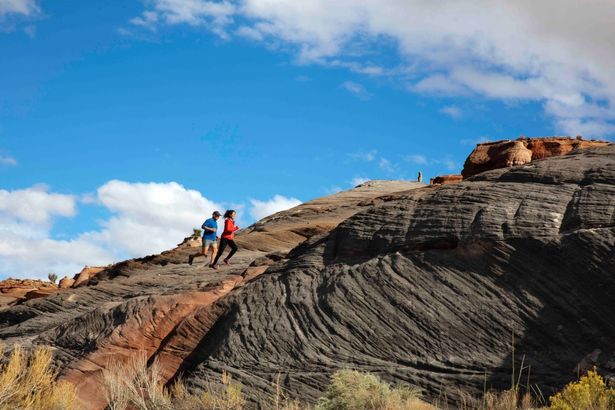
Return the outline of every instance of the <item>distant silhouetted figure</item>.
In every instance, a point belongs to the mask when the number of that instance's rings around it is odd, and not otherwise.
[[[221,237],[220,246],[216,256],[211,266],[213,269],[218,270],[217,263],[225,249],[227,245],[231,248],[231,252],[228,255],[223,261],[226,265],[227,263],[236,252],[238,248],[234,241],[234,233],[240,228],[234,224],[234,220],[236,216],[236,212],[233,210],[227,210],[224,215],[225,220],[224,231]]]
[[[210,267],[213,263],[216,254],[217,248],[217,221],[221,215],[218,211],[214,211],[211,218],[208,219],[203,223],[201,227],[203,230],[202,245],[201,252],[189,255],[188,263],[192,265],[194,258],[202,255],[206,257],[209,250],[211,250],[211,258]]]
[[[419,170],[418,175],[418,176],[417,180],[420,184],[422,181],[423,176],[421,170],[420,172]]]

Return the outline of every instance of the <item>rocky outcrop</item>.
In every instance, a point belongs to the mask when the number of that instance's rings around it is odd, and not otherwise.
[[[75,280],[66,276],[60,280],[58,286],[61,289],[67,289],[72,287],[75,282]]]
[[[457,183],[463,181],[463,176],[458,174],[450,174],[448,175],[443,175],[435,177],[430,180],[430,185],[441,185],[452,184]]]
[[[238,234],[241,250],[232,264],[215,273],[201,265],[186,265],[190,247],[180,247],[161,254],[117,264],[91,277],[87,285],[0,310],[0,340],[53,345],[62,377],[79,384],[84,406],[99,408],[103,405],[99,374],[107,359],[128,358],[140,349],[163,364],[165,378],[182,377],[195,393],[227,371],[241,384],[253,404],[273,392],[272,381],[279,380],[287,395],[310,401],[321,395],[333,371],[350,367],[375,373],[390,381],[407,383],[421,387],[426,395],[459,399],[459,389],[480,395],[484,387],[509,388],[513,365],[512,344],[514,339],[515,367],[531,366],[531,381],[547,396],[575,377],[579,368],[596,365],[602,374],[615,377],[615,298],[615,145],[572,151],[517,166],[485,171],[462,182],[426,189],[413,189],[419,185],[375,183],[313,201],[265,219]]]
[[[181,369],[195,391],[224,369],[243,384],[251,398],[271,389],[271,381],[279,376],[290,395],[317,398],[333,370],[351,367],[376,373],[386,379],[420,386],[429,395],[457,398],[458,387],[480,395],[484,386],[499,388],[509,387],[512,370],[512,338],[516,354],[514,367],[531,366],[531,382],[538,385],[545,397],[575,377],[580,366],[597,365],[602,374],[615,375],[615,325],[613,321],[615,282],[615,145],[536,161],[526,165],[489,171],[462,183],[392,195],[376,205],[347,219],[329,234],[314,238],[292,251],[288,262],[268,272],[217,303],[224,313],[204,337],[199,350]]]
[[[463,179],[489,170],[525,164],[535,160],[556,156],[566,155],[574,150],[609,145],[610,143],[606,141],[585,140],[581,137],[572,138],[568,137],[557,137],[531,138],[521,137],[516,140],[503,140],[478,144],[465,162],[462,172]]]
[[[238,233],[236,239],[240,249],[230,266],[221,265],[220,271],[213,271],[205,267],[203,259],[197,258],[192,266],[187,264],[188,255],[195,251],[187,242],[170,251],[113,265],[91,276],[82,284],[45,298],[28,301],[20,305],[0,310],[0,340],[25,344],[33,343],[53,346],[62,378],[77,384],[81,408],[104,408],[104,397],[101,387],[101,370],[109,360],[126,360],[144,350],[150,359],[159,358],[165,376],[170,378],[194,360],[202,350],[201,341],[223,312],[216,302],[286,261],[288,251],[312,236],[324,234],[355,213],[382,202],[381,197],[423,186],[415,183],[391,181],[371,181],[354,189],[328,197],[311,201],[289,210],[275,214]]]
[[[48,295],[56,292],[57,288],[53,283],[41,280],[23,279],[13,279],[9,278],[0,282],[0,308],[4,305],[10,305],[23,302],[23,301]]]
[[[71,287],[77,287],[84,284],[87,284],[89,280],[97,274],[106,269],[106,267],[86,266],[73,278],[74,281]]]

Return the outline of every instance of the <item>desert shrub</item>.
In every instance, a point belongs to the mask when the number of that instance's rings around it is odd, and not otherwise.
[[[55,410],[66,410],[75,408],[74,404],[76,395],[73,385],[69,383],[56,381],[57,374],[52,367],[52,354],[49,348],[37,347],[29,357],[20,345],[16,345],[5,363],[0,366],[0,409],[5,410],[11,409],[34,410],[42,409]],[[0,357],[4,349],[0,345]]]
[[[134,408],[142,410],[172,410],[173,408],[170,394],[164,386],[160,372],[160,367],[157,361],[148,367],[146,355],[142,353],[137,355],[126,362],[117,361],[109,364],[103,372],[103,378],[108,406],[111,410],[123,410],[129,408]]]
[[[48,276],[48,280],[49,278],[50,282],[55,283],[57,281],[58,277],[58,275],[54,273],[49,273]]]
[[[241,390],[241,385],[234,382],[229,374],[224,372],[221,378],[222,384],[209,384],[202,394],[191,394],[180,380],[169,389],[165,387],[161,374],[159,363],[155,361],[148,367],[146,355],[142,353],[124,363],[118,362],[110,363],[103,372],[104,385],[109,409],[114,410],[134,409],[145,410],[238,410],[243,408],[245,403]]]
[[[193,232],[192,236],[195,237],[200,237],[202,233],[202,230],[197,228],[193,228]]]
[[[607,387],[602,377],[595,370],[589,371],[577,381],[567,384],[562,391],[550,397],[551,409],[558,410],[610,410],[615,409],[615,389]]]
[[[244,408],[245,402],[241,389],[241,385],[233,381],[231,376],[227,372],[223,372],[221,377],[222,385],[216,384],[207,384],[205,391],[198,395],[189,393],[184,385],[180,382],[175,384],[172,389],[173,391],[175,408],[179,410],[205,409],[210,410],[239,410]]]
[[[392,388],[388,383],[384,382],[374,375],[350,370],[342,370],[333,374],[326,396],[319,399],[316,406],[316,410],[361,410],[365,409],[386,410],[418,409],[432,407],[419,400],[420,391],[415,388],[407,387]]]

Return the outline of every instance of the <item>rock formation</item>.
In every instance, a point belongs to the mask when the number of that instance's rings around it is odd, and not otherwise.
[[[452,184],[457,183],[463,181],[463,176],[458,174],[450,174],[448,175],[443,175],[435,177],[430,180],[430,185],[439,185]]]
[[[31,299],[46,296],[57,291],[56,285],[47,281],[27,279],[8,279],[0,281],[0,307],[7,305],[13,305]]]
[[[547,395],[575,377],[579,366],[597,365],[603,374],[615,375],[615,324],[611,318],[615,307],[615,252],[615,145],[533,162],[525,166],[493,170],[462,183],[392,195],[387,200],[349,218],[329,234],[313,238],[293,251],[289,260],[217,303],[223,313],[182,368],[195,390],[221,370],[229,371],[254,395],[269,388],[269,382],[280,372],[286,388],[295,396],[316,398],[333,370],[348,367],[375,372],[388,379],[416,384],[435,397],[445,388],[453,399],[456,385],[479,394],[487,377],[488,386],[505,387],[511,382],[511,334],[515,334],[516,368],[525,354],[524,364],[531,366],[532,381]]]
[[[310,401],[322,394],[332,371],[349,367],[378,374],[387,380],[420,386],[428,397],[443,396],[456,401],[460,389],[480,395],[484,387],[508,388],[512,371],[512,344],[514,339],[515,367],[531,366],[531,383],[537,384],[546,397],[576,376],[578,369],[596,366],[605,376],[615,376],[615,275],[615,145],[577,150],[515,166],[485,171],[462,182],[418,190],[419,184],[376,181],[275,214],[238,233],[241,250],[231,265],[213,273],[202,265],[187,266],[188,246],[111,266],[89,279],[88,284],[0,310],[0,340],[53,346],[63,378],[77,384],[80,396],[88,408],[102,408],[105,402],[100,389],[100,370],[110,360],[124,360],[143,350],[150,360],[158,359],[169,382],[181,375],[191,390],[198,391],[227,371],[242,385],[252,404],[273,391],[272,382],[278,378],[288,395]],[[523,142],[506,145],[518,162],[526,150],[540,149]]]
[[[64,290],[50,297],[28,301],[20,305],[0,310],[0,339],[8,343],[14,342],[52,345],[55,349],[57,363],[62,370],[61,377],[76,384],[83,407],[102,409],[106,403],[101,388],[101,370],[109,360],[125,360],[143,350],[150,357],[159,357],[165,374],[169,379],[177,372],[181,365],[200,349],[200,341],[223,312],[215,303],[234,289],[238,289],[274,265],[284,263],[288,251],[312,236],[324,234],[355,213],[384,201],[380,197],[420,187],[420,184],[400,181],[370,181],[351,190],[311,201],[289,210],[272,215],[239,232],[236,239],[240,249],[231,266],[224,266],[217,272],[207,269],[198,258],[193,266],[187,265],[187,257],[193,250],[189,241],[185,241],[175,249],[160,254],[123,262],[107,268],[94,275],[83,285]]]
[[[521,137],[516,140],[505,140],[478,144],[466,161],[462,173],[464,179],[482,172],[494,169],[526,164],[534,160],[547,158],[553,156],[560,156],[568,154],[573,150],[599,146],[605,146],[610,143],[606,141],[585,140],[581,137],[572,138],[568,137],[531,138]]]

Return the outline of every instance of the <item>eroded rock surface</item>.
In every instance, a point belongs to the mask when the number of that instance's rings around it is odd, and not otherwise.
[[[194,252],[193,240],[188,239],[172,250],[143,258],[122,262],[97,272],[83,271],[83,281],[48,297],[26,301],[18,306],[0,308],[0,339],[7,343],[40,344],[54,346],[56,361],[61,370],[61,378],[76,383],[81,408],[100,409],[105,405],[100,372],[109,362],[127,360],[143,351],[150,359],[159,358],[164,376],[170,378],[200,355],[202,339],[223,313],[217,301],[285,261],[288,251],[314,235],[325,233],[350,216],[379,202],[379,197],[423,186],[415,183],[392,181],[371,181],[354,189],[328,197],[315,200],[269,217],[236,234],[240,250],[229,265],[216,272],[207,268],[202,258],[197,258],[192,266],[187,263],[188,255]]]
[[[534,160],[543,159],[548,157],[565,155],[575,150],[609,145],[610,143],[606,141],[585,140],[581,137],[572,138],[568,137],[558,137],[530,138],[522,137],[515,140],[503,140],[478,144],[465,162],[462,172],[463,178],[467,178],[485,171],[500,168],[526,164]]]
[[[429,395],[456,398],[459,386],[466,392],[480,394],[484,387],[510,387],[512,339],[514,334],[517,370],[524,355],[524,366],[531,366],[531,382],[539,385],[545,397],[575,378],[579,367],[597,365],[602,374],[612,374],[615,351],[615,178],[615,145],[532,162],[522,166],[488,171],[462,183],[396,194],[349,218],[328,234],[312,238],[291,252],[288,262],[269,271],[217,303],[224,313],[202,340],[200,348],[182,368],[195,391],[225,369],[244,385],[250,397],[261,397],[278,375],[291,396],[315,399],[326,386],[328,376],[337,369],[349,367],[376,373],[391,381],[403,381],[422,387]]]

